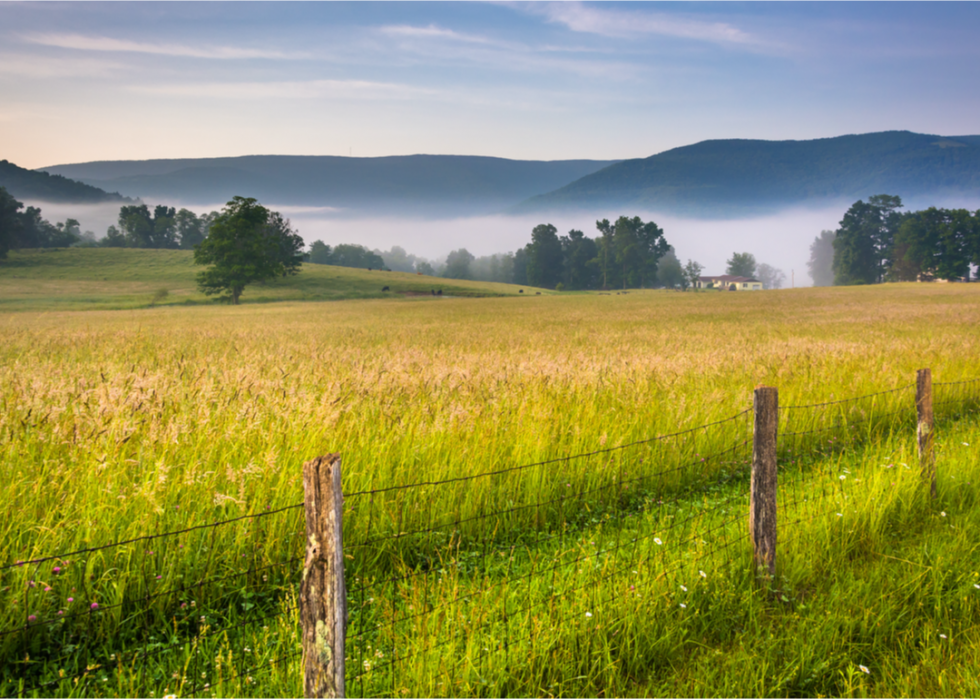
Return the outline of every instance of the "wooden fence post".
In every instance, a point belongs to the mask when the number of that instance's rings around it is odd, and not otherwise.
[[[935,498],[937,489],[936,478],[936,468],[934,452],[934,428],[931,368],[917,370],[916,395],[916,402],[918,422],[917,429],[918,450],[921,470],[924,478],[929,481],[931,498]]]
[[[777,441],[778,419],[778,390],[773,387],[758,387],[754,393],[754,421],[749,524],[753,545],[753,559],[756,570],[763,566],[767,568],[769,575],[775,575],[777,532]]]
[[[342,517],[341,463],[340,454],[327,454],[303,464],[303,473],[306,537],[306,552],[299,599],[302,628],[302,642],[305,697],[345,697],[345,665],[346,599],[343,550]]]

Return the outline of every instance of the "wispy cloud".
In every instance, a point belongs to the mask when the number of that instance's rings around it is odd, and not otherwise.
[[[135,41],[99,36],[89,36],[78,34],[52,34],[30,34],[23,37],[26,42],[47,46],[85,51],[141,53],[146,54],[222,60],[235,59],[287,59],[306,58],[307,54],[230,46],[191,46],[182,44]]]
[[[77,58],[73,59],[31,55],[0,54],[0,74],[17,76],[23,78],[74,78],[85,77],[104,78],[114,74],[125,68],[124,64],[93,58]]]
[[[234,82],[191,83],[154,85],[134,85],[130,89],[135,92],[146,94],[243,100],[258,99],[311,99],[324,98],[347,99],[412,99],[420,96],[436,94],[437,91],[403,84],[352,80],[311,80],[307,81]]]
[[[431,24],[426,26],[396,25],[381,27],[377,31],[397,44],[398,55],[419,57],[423,60],[432,60],[445,64],[459,65],[465,64],[509,70],[526,74],[538,71],[560,72],[619,80],[628,79],[635,74],[635,66],[610,56],[603,57],[599,52],[572,47],[560,47],[550,44],[541,46],[457,31]],[[578,58],[579,53],[588,54],[589,58]],[[558,57],[562,53],[567,56]]]
[[[530,11],[544,16],[551,22],[564,25],[572,31],[599,35],[614,38],[624,38],[648,35],[659,35],[700,41],[730,46],[759,47],[770,45],[770,42],[725,22],[711,22],[679,17],[661,13],[615,10],[588,6],[570,1],[530,6]]]
[[[424,27],[408,25],[389,25],[378,28],[381,33],[390,36],[430,39],[446,39],[459,42],[487,45],[499,45],[501,43],[487,37],[459,32],[430,24]]]

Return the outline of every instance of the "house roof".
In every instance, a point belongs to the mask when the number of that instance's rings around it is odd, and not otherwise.
[[[698,279],[703,282],[719,282],[730,283],[753,282],[759,282],[759,280],[754,278],[735,275],[716,275],[714,276],[700,276]]]

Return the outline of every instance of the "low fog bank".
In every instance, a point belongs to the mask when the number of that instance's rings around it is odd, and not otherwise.
[[[331,247],[341,243],[355,243],[371,249],[387,250],[396,245],[415,255],[433,260],[444,258],[452,249],[465,248],[476,257],[513,251],[529,243],[532,229],[540,223],[552,223],[562,236],[575,228],[594,238],[600,235],[595,226],[596,221],[605,218],[613,221],[621,215],[638,216],[645,221],[656,221],[682,262],[692,259],[702,264],[704,274],[724,274],[727,260],[736,252],[750,252],[761,262],[783,270],[786,276],[785,286],[790,286],[794,277],[796,286],[811,285],[806,266],[811,242],[823,229],[836,229],[846,209],[797,210],[761,218],[733,220],[705,220],[678,218],[647,211],[598,211],[587,214],[470,217],[448,220],[419,220],[392,218],[339,219],[313,214],[288,212],[288,206],[277,209],[289,217],[308,245],[319,239]]]
[[[552,223],[561,235],[578,228],[587,236],[597,238],[596,221],[605,218],[614,222],[621,214],[658,223],[682,264],[691,258],[703,265],[703,274],[724,274],[727,260],[736,252],[750,252],[758,261],[782,270],[786,276],[784,286],[808,286],[812,283],[807,270],[810,245],[822,230],[836,230],[851,202],[832,202],[820,207],[812,205],[765,216],[725,220],[688,218],[645,210],[612,209],[556,214],[492,215],[439,219],[379,215],[327,207],[278,205],[274,202],[261,202],[289,218],[308,246],[318,240],[328,245],[357,244],[372,250],[388,250],[397,245],[412,255],[432,261],[444,260],[450,251],[465,248],[476,257],[516,251],[530,242],[532,228],[541,223]],[[81,231],[92,231],[97,239],[103,238],[109,225],[118,225],[119,203],[91,204],[71,204],[31,201],[24,203],[41,208],[43,217],[53,223],[73,218],[80,222]],[[965,199],[905,200],[905,212],[934,207],[980,209],[980,198]],[[222,210],[225,202],[197,205],[179,201],[145,199],[151,210],[158,204],[188,209],[199,215]]]

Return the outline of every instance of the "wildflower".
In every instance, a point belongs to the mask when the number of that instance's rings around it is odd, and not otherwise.
[[[99,608],[99,604],[95,602],[94,602],[90,605],[90,609],[93,610],[95,610]]]
[[[685,608],[686,610],[686,604],[681,603],[679,606],[681,607],[679,608]]]
[[[158,580],[162,579],[162,575],[157,575],[156,578]]]
[[[75,600],[71,597],[70,596],[67,600],[67,603],[71,603]]]
[[[839,476],[839,478],[842,482],[843,481],[846,479],[846,476],[842,474],[842,475]]]
[[[36,616],[32,614],[28,616],[28,620],[29,622],[33,622],[36,621]]]
[[[60,610],[56,613],[60,616],[64,614],[64,611],[62,610]]]
[[[57,575],[58,574],[61,572],[61,568],[57,566],[55,566],[52,570],[53,574]]]
[[[53,589],[50,587],[45,587],[45,592],[49,592]]]
[[[942,639],[947,639],[947,636],[944,634],[939,634],[939,637]]]
[[[702,578],[706,578],[707,577],[706,573],[702,570],[699,570],[699,573]]]
[[[962,444],[965,446],[970,446],[969,443],[963,442]]]
[[[974,584],[974,587],[978,589],[980,589],[980,584]]]
[[[942,517],[946,517],[946,515],[945,511],[941,511],[941,513],[940,513]]]
[[[863,672],[870,675],[870,670],[866,666],[860,665],[859,664],[859,669]]]
[[[181,609],[185,609],[187,607],[187,603],[186,602],[182,602],[180,606]]]
[[[586,612],[585,615],[587,618],[591,618],[592,617],[592,613],[590,612]]]
[[[680,585],[680,589],[684,591],[685,592],[689,591],[688,590],[684,585]]]
[[[662,543],[661,539],[657,538],[654,538],[654,542],[658,545],[662,545]]]

